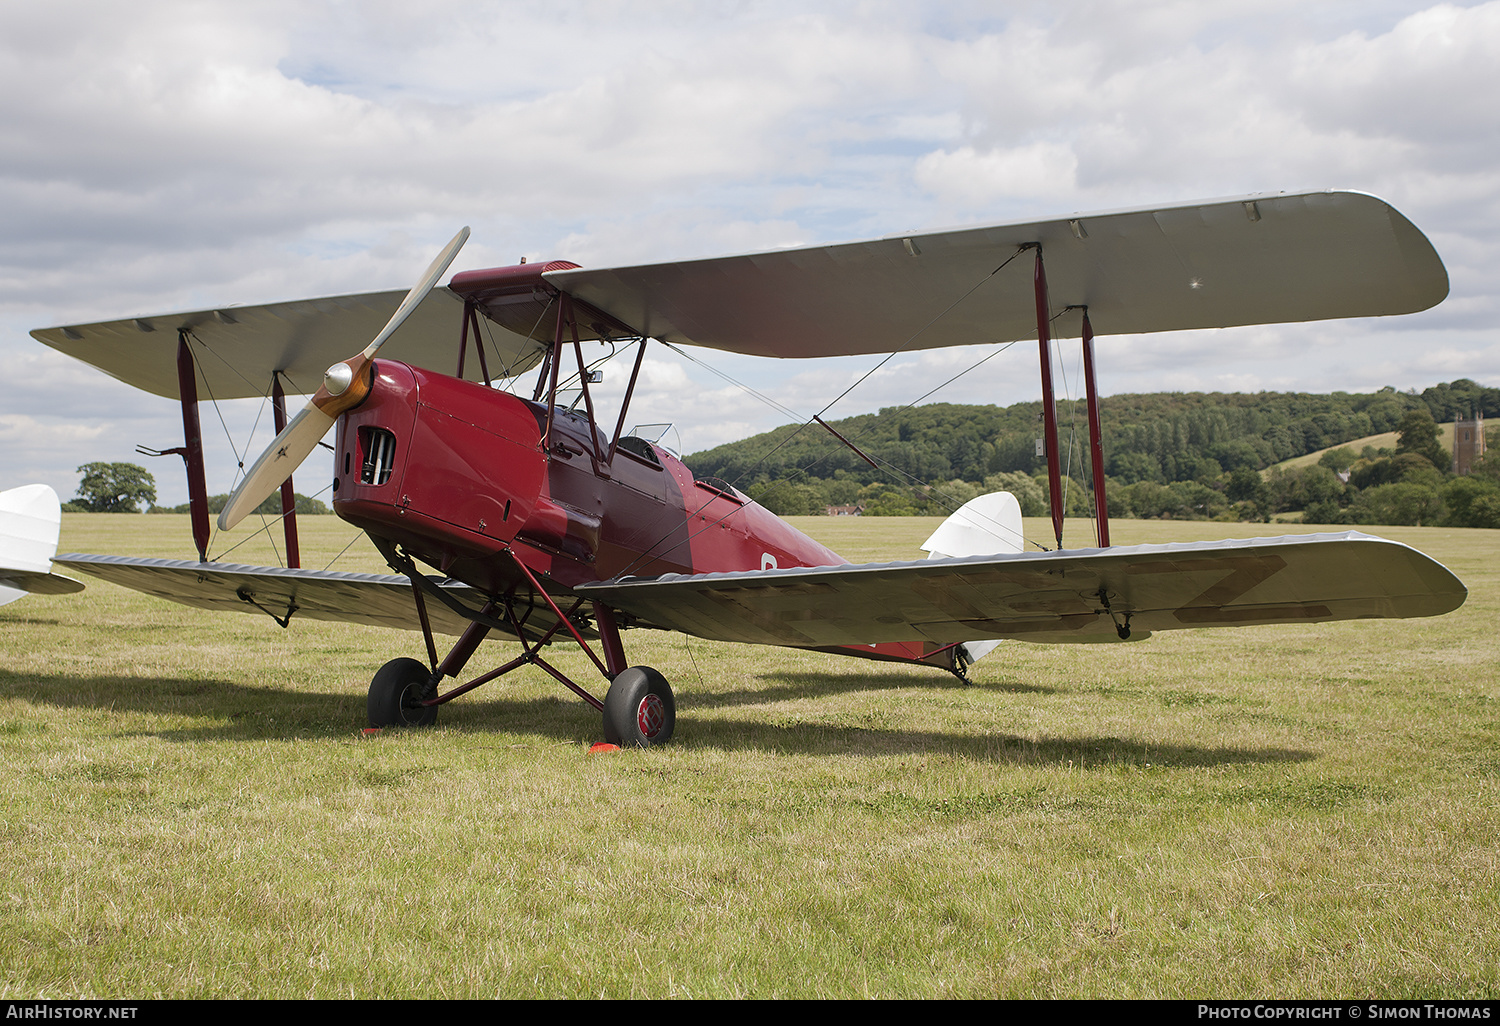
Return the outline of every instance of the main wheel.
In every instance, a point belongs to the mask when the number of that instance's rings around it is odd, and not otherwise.
[[[669,684],[659,672],[648,666],[628,667],[616,676],[607,693],[604,704],[604,724],[606,741],[626,747],[650,747],[664,744],[671,738],[675,724],[675,700]]]
[[[367,713],[370,727],[400,726],[426,726],[436,722],[437,706],[424,707],[416,704],[431,695],[430,687],[432,672],[425,664],[410,658],[399,658],[387,662],[377,671],[370,685],[367,701]]]

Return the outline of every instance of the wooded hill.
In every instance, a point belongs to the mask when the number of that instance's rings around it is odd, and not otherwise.
[[[1299,511],[1317,522],[1406,522],[1383,510],[1384,520],[1338,519],[1368,514],[1355,501],[1364,490],[1407,483],[1439,497],[1416,514],[1418,522],[1439,522],[1445,515],[1441,494],[1449,476],[1448,456],[1435,446],[1436,423],[1479,412],[1488,418],[1500,417],[1500,390],[1462,379],[1417,392],[1331,393],[1164,393],[1109,396],[1100,403],[1110,515],[1264,520],[1274,513]],[[861,504],[866,514],[939,514],[982,492],[1002,488],[1015,492],[1028,516],[1046,513],[1045,460],[1036,454],[1042,404],[1038,401],[1005,407],[940,404],[894,408],[832,422],[832,426],[882,466],[876,469],[818,425],[790,426],[688,456],[685,461],[697,475],[726,479],[781,514],[822,513],[827,506]],[[1057,412],[1070,515],[1087,515],[1093,507],[1084,403],[1062,401]],[[1395,450],[1346,451],[1315,466],[1288,471],[1268,470],[1279,462],[1381,432],[1404,431]],[[1392,463],[1413,452],[1425,455],[1422,465]],[[1495,513],[1500,527],[1500,483],[1497,479]],[[1351,471],[1350,484],[1338,480],[1338,471]]]

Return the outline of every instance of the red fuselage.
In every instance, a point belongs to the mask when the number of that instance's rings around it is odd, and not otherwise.
[[[609,460],[609,441],[585,418],[558,407],[547,439],[547,407],[500,391],[397,362],[379,360],[369,398],[339,419],[333,506],[340,516],[371,534],[400,544],[408,553],[449,576],[496,595],[516,584],[518,574],[507,547],[531,568],[565,587],[627,575],[646,576],[844,564],[845,560],[722,483],[698,482],[679,458],[641,439],[626,438]]]
[[[394,361],[378,360],[369,397],[338,420],[333,507],[338,515],[374,536],[400,545],[409,555],[494,597],[524,585],[516,560],[561,589],[614,578],[840,565],[848,562],[721,481],[701,481],[674,455],[639,438],[623,438],[610,460],[609,442],[587,418],[557,407],[548,434],[546,406],[466,381]],[[831,649],[860,658],[948,665],[947,645],[894,642]]]

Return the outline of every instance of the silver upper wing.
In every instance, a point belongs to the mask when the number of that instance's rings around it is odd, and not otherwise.
[[[546,271],[546,281],[646,336],[761,356],[818,357],[941,347],[1036,337],[1031,258],[1017,247],[1042,244],[1053,312],[1086,304],[1096,333],[1104,335],[1406,313],[1429,308],[1447,296],[1448,276],[1432,245],[1408,219],[1377,197],[1351,192],[1264,195],[897,235],[871,240],[724,257],[612,268]],[[390,291],[156,315],[34,330],[32,336],[133,386],[177,399],[177,332],[191,332],[203,399],[266,395],[273,372],[283,373],[297,392],[315,391],[326,368],[362,349],[386,322],[406,293]],[[392,338],[385,355],[439,371],[454,364],[464,300],[450,288],[437,288]],[[485,330],[493,374],[507,376],[535,365],[546,346],[490,321]],[[1061,321],[1056,333],[1076,332],[1076,324]]]
[[[258,397],[269,394],[273,372],[281,372],[290,383],[287,392],[306,394],[317,391],[326,368],[363,350],[387,322],[408,293],[398,290],[300,300],[254,306],[234,306],[32,330],[31,335],[41,342],[100,369],[123,382],[161,396],[179,398],[177,367],[178,331],[191,332],[200,399]],[[465,301],[446,287],[434,289],[382,348],[382,355],[436,370],[454,369]],[[491,372],[505,377],[535,365],[545,348],[539,343],[489,323],[485,333]],[[478,360],[469,360],[466,377],[474,381],[481,372]]]
[[[1025,243],[1042,244],[1053,315],[1070,306],[1087,306],[1095,333],[1109,335],[1407,313],[1432,307],[1448,294],[1447,272],[1431,244],[1409,220],[1379,198],[1351,192],[1276,194],[930,232],[912,232],[874,240],[671,263],[547,272],[548,282],[654,338],[761,356],[814,358],[1036,338],[1032,255],[1024,254],[996,273]],[[1063,320],[1053,329],[1058,335],[1077,334],[1078,322]]]

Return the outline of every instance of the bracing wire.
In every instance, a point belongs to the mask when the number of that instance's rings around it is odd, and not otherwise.
[[[515,382],[521,374],[535,366],[534,362],[517,371],[516,366],[525,361],[528,356],[542,350],[519,350],[510,364],[507,363],[494,332],[494,325],[487,316],[476,318],[489,344],[501,372],[497,378],[508,383],[502,390],[514,395]],[[534,341],[536,332],[556,298],[550,298],[540,312],[529,333],[523,336]]]
[[[897,355],[907,350],[920,335],[994,277],[1026,249],[1019,249],[920,327],[898,347],[879,361],[818,411],[819,418]],[[763,464],[774,454],[801,434],[815,419],[803,419],[799,414],[764,396],[716,369],[710,367],[670,343],[664,343],[668,347],[781,412],[801,422],[795,431],[791,432],[757,460],[753,465],[736,475],[736,482]],[[672,535],[666,533],[637,557],[622,573],[629,574],[645,562],[650,555]],[[733,515],[738,506],[711,523],[707,523],[690,535],[688,540]],[[975,368],[1014,343],[1008,342],[944,385]],[[806,468],[798,468],[803,472],[821,462],[835,449],[831,447]],[[951,510],[955,501],[952,497],[943,495],[945,502]],[[709,499],[693,515],[700,513],[713,500]],[[914,483],[919,483],[915,477],[899,470]],[[898,470],[893,465],[881,461],[890,470]],[[933,389],[920,398],[925,398],[938,389]],[[907,405],[914,405],[919,399]]]
[[[221,405],[199,361],[194,360],[195,372],[221,425],[227,443],[235,456],[237,465],[235,478],[236,482],[244,469],[244,461],[250,450],[250,443],[256,433],[270,398],[263,394],[243,452],[237,445],[224,417]],[[267,534],[267,539],[278,562],[285,562],[270,530],[285,518],[286,514],[282,513],[267,521],[264,514],[261,515],[262,527],[214,556],[212,561],[217,562],[262,533]],[[212,355],[248,384],[253,384],[243,373],[208,346],[195,333],[189,332],[188,337],[206,352]],[[331,490],[331,482],[312,497],[317,498]],[[296,394],[303,394],[295,382],[287,378]],[[335,560],[359,539],[357,534]]]
[[[212,561],[217,562],[240,547],[249,542],[262,533],[267,534],[267,539],[280,560],[280,555],[271,529],[284,520],[287,514],[284,512],[279,514],[259,514],[262,518],[262,526],[237,542],[229,548],[217,554]],[[331,482],[309,498],[316,499],[331,491],[332,486]],[[356,542],[363,532],[358,532],[340,555]],[[291,512],[295,513],[295,509]]]
[[[921,334],[971,295],[1017,257],[1025,249],[1019,249],[923,325],[895,350],[884,357],[818,411],[815,417],[820,417],[892,359],[906,350]],[[751,466],[737,475],[736,482],[746,474],[752,472],[814,422],[814,418],[808,418],[698,360],[672,344],[664,342],[669,348],[727,381],[781,413],[799,422],[799,428],[785,437]],[[1013,341],[1004,343],[1000,349],[902,408],[909,408],[973,369],[1011,345]],[[821,458],[803,470],[809,469],[827,456]],[[836,451],[831,446],[827,452]]]
[[[248,441],[245,453],[241,453],[236,445],[225,420],[217,398],[214,394],[206,374],[195,359],[194,366],[200,382],[207,393],[232,451],[235,455],[237,463],[236,482],[238,478],[238,473],[243,471],[245,457],[248,453]],[[199,344],[203,349],[224,362],[222,358],[206,345],[193,333],[189,332],[188,337]],[[252,427],[252,435],[259,422],[260,415],[258,411],[255,423]],[[236,373],[248,384],[252,383],[235,369]],[[232,365],[225,364],[235,370]]]
[[[899,409],[907,409],[916,405],[926,398],[979,367],[1015,344],[1014,340],[1000,344],[997,349]],[[749,394],[758,398],[779,411],[800,420],[800,415],[766,397],[726,374],[686,353],[681,354]],[[920,487],[926,483],[904,469],[873,453],[870,457],[877,462],[882,470],[899,480],[905,478],[905,483]],[[933,487],[931,494],[951,513],[963,504],[952,496]],[[714,527],[738,511],[736,507],[713,521],[704,524],[689,534],[686,542]],[[805,466],[797,468],[797,473],[803,473],[817,466],[833,452],[837,451],[840,445],[830,445],[815,459]],[[736,475],[736,482],[756,469],[785,444],[785,440],[760,457],[755,464]],[[982,516],[990,528],[1004,529],[1004,525]],[[623,572],[628,573],[638,565],[639,559]],[[692,513],[696,515],[708,506],[708,502]],[[1019,540],[1024,544],[1028,541],[1023,537]],[[667,343],[675,351],[681,351]],[[641,559],[652,550],[648,549]]]
[[[328,570],[341,558],[364,536],[363,531],[355,534],[340,552],[333,557],[324,567],[324,571]]]

